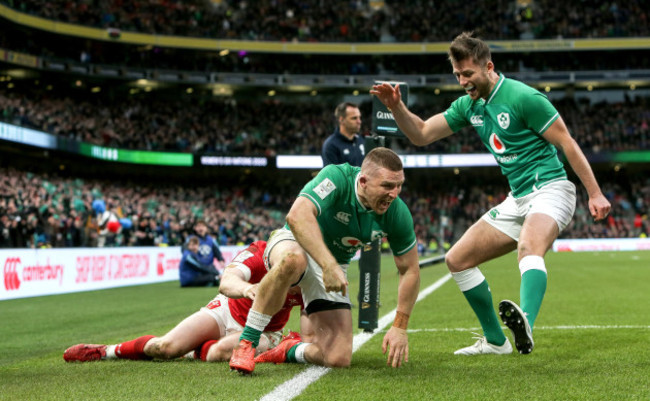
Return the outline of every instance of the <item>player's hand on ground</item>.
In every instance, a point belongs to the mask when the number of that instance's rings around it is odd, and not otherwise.
[[[396,84],[395,87],[388,83],[375,84],[370,91],[370,95],[375,95],[382,103],[390,109],[395,108],[398,106],[401,100],[401,93],[399,88],[399,84]]]
[[[344,273],[338,264],[331,267],[323,268],[323,281],[325,286],[325,290],[329,292],[329,291],[340,292],[345,296],[347,292],[348,281]]]
[[[384,356],[388,350],[387,366],[388,364],[395,368],[400,367],[403,362],[408,362],[408,339],[406,330],[392,326],[391,327],[383,338],[382,349]]]
[[[589,200],[589,209],[591,214],[595,221],[601,220],[605,218],[610,213],[611,207],[610,203],[603,194],[601,194]]]

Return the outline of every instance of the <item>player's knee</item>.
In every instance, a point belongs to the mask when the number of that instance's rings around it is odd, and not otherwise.
[[[330,354],[325,357],[325,367],[343,368],[351,366],[351,355],[343,353],[339,353],[335,354]]]
[[[206,362],[218,362],[227,361],[231,359],[232,353],[232,346],[227,346],[226,344],[222,344],[222,342],[218,342],[218,343],[214,345],[210,348],[206,357]]]
[[[535,250],[532,245],[534,245],[528,240],[526,240],[520,239],[517,249],[519,259],[523,259],[521,258],[532,255],[539,253],[539,250]]]
[[[461,258],[457,257],[456,253],[451,250],[445,255],[445,262],[450,272],[458,272],[466,269],[473,266],[467,265]]]
[[[302,274],[305,270],[307,259],[304,253],[290,251],[283,254],[278,263],[275,264],[272,268],[277,275],[290,280]]]
[[[183,355],[184,353],[175,342],[171,341],[162,338],[158,341],[157,341],[153,348],[153,352],[156,354],[155,357],[163,359],[172,359]]]

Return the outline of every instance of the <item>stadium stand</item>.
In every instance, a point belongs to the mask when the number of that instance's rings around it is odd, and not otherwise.
[[[172,151],[216,155],[273,156],[277,154],[316,155],[333,127],[332,112],[336,104],[356,87],[328,83],[333,74],[343,74],[343,83],[356,82],[351,76],[386,76],[443,74],[453,81],[445,53],[394,55],[303,54],[199,51],[191,49],[128,44],[55,34],[4,20],[0,35],[0,50],[18,51],[23,68],[33,58],[41,62],[22,79],[3,80],[0,89],[0,120],[73,140],[122,149]],[[497,2],[483,1],[460,7],[456,2],[414,1],[408,9],[395,0],[386,0],[373,9],[368,1],[340,2],[265,0],[258,2],[151,1],[124,2],[113,0],[91,3],[80,1],[0,0],[1,4],[23,13],[78,25],[162,35],[296,43],[335,42],[393,43],[447,41],[463,30],[476,28],[486,40],[641,37],[650,35],[647,12],[641,1],[553,3],[547,0]],[[116,180],[113,166],[94,167],[97,174],[74,175],[79,171],[55,174],[57,165],[37,171],[25,166],[13,166],[11,157],[2,157],[0,196],[1,247],[96,246],[99,233],[92,202],[101,197],[119,217],[129,219],[134,227],[110,238],[106,245],[138,245],[137,227],[154,231],[157,245],[181,243],[197,218],[206,217],[222,244],[246,243],[263,238],[281,223],[302,179],[268,189],[268,176],[245,182],[237,179],[238,170],[215,177],[208,173],[200,185],[177,179],[160,182],[134,175],[134,180]],[[626,93],[623,100],[576,91],[571,82],[560,88],[567,96],[551,98],[584,151],[589,154],[648,149],[649,99],[647,92],[627,92],[630,72],[650,70],[650,50],[597,49],[592,51],[494,52],[497,67],[507,73],[528,73],[614,71],[616,91]],[[443,175],[451,172],[428,171],[425,179],[412,172],[402,197],[411,205],[422,252],[437,251],[456,240],[470,223],[506,196],[506,186],[495,171],[481,177],[463,170],[451,180]],[[562,234],[562,238],[647,236],[650,183],[640,172],[610,176],[611,164],[595,167],[613,210],[608,220],[594,225],[589,216],[584,193],[579,192],[578,208],[572,225]],[[125,66],[146,69],[146,78],[158,78],[166,72],[182,82],[187,71],[243,74],[242,84],[264,89],[238,92],[229,96],[216,96],[210,91],[186,92],[187,87],[177,83],[150,93],[128,85]],[[436,144],[418,148],[396,138],[388,143],[401,154],[434,153],[485,153],[474,133],[461,132]],[[266,96],[267,88],[289,86],[276,75],[261,84],[248,74],[310,74],[320,82],[319,98],[303,95]],[[435,95],[422,89],[412,110],[423,116],[443,109],[459,94],[450,89]],[[371,103],[362,97],[363,133],[370,133]],[[446,83],[427,76],[419,80],[424,88]],[[23,157],[41,161],[32,149],[20,148]],[[495,18],[486,20],[487,10],[497,8]],[[103,70],[115,71],[115,78],[100,75]],[[0,64],[4,72],[16,64]]]
[[[90,4],[80,1],[63,2],[36,0],[21,1],[3,0],[4,4],[23,12],[54,20],[102,28],[109,28],[153,34],[236,39],[285,41],[354,42],[398,41],[403,42],[446,41],[465,30],[481,27],[481,35],[487,39],[528,39],[649,36],[648,11],[639,0],[607,1],[583,1],[578,4],[545,0],[526,2],[511,1],[507,2],[479,1],[461,7],[455,2],[436,2],[421,0],[410,2],[408,7],[395,0],[384,1],[383,6],[375,8],[367,1],[293,1],[289,0],[245,2],[228,0],[218,2],[200,1],[169,1],[163,2],[148,0],[133,2],[114,0]],[[494,15],[495,8],[497,12],[494,18],[486,19],[484,15]]]
[[[265,238],[282,223],[291,203],[299,189],[300,180],[280,187],[275,181],[272,187],[262,179],[237,187],[221,183],[187,186],[180,182],[150,183],[74,177],[42,172],[37,173],[4,166],[0,171],[0,221],[0,247],[62,247],[97,246],[99,231],[93,200],[104,199],[108,209],[114,211],[120,219],[129,219],[133,226],[108,239],[106,246],[123,246],[140,245],[136,233],[141,225],[155,231],[155,245],[180,245],[191,231],[195,220],[204,217],[222,245],[245,244]],[[413,212],[416,232],[424,253],[435,252],[452,243],[481,215],[505,198],[508,189],[498,179],[482,177],[466,172],[451,180],[444,177],[445,172],[429,172],[425,181],[407,171],[407,184],[402,196]],[[648,210],[650,203],[650,179],[641,171],[608,176],[601,187],[612,204],[612,213],[606,221],[594,223],[589,215],[584,189],[579,190],[578,206],[574,220],[560,238],[646,237],[649,233]]]
[[[208,154],[231,155],[320,154],[322,142],[332,130],[334,124],[332,115],[335,105],[327,102],[301,102],[300,98],[291,99],[241,100],[191,96],[163,98],[157,95],[133,96],[124,95],[122,100],[115,102],[111,96],[94,95],[81,92],[74,96],[61,96],[60,91],[47,91],[39,87],[27,89],[0,90],[0,119],[6,122],[98,145],[131,149],[190,152]],[[613,103],[603,101],[592,104],[588,98],[576,99],[564,98],[554,102],[578,142],[586,152],[641,150],[650,149],[649,108],[650,98],[637,96]],[[427,153],[482,153],[486,150],[469,129],[426,147],[414,147],[404,140],[392,142],[404,154]],[[442,110],[448,106],[453,98],[443,95],[434,102],[416,104],[413,109],[416,114],[424,116]],[[371,104],[365,101],[361,106],[364,123],[362,132],[370,133]]]
[[[294,192],[263,189],[262,183],[258,186],[227,186],[221,183],[188,186],[177,183],[118,182],[114,180],[88,179],[77,177],[65,177],[50,173],[35,173],[10,167],[0,168],[0,229],[0,246],[17,248],[28,247],[63,247],[96,246],[99,233],[97,214],[92,202],[98,199],[105,200],[106,209],[117,213],[118,219],[129,219],[132,226],[127,229],[123,228],[119,235],[112,235],[106,246],[121,246],[139,245],[137,231],[152,229],[155,233],[154,245],[180,245],[191,231],[196,219],[205,219],[222,245],[246,244],[254,241],[267,238],[271,231],[281,225]]]

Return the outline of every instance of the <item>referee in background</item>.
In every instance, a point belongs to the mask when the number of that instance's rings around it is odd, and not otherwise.
[[[336,107],[334,114],[338,124],[334,131],[325,141],[323,145],[322,152],[323,166],[334,164],[348,163],[353,166],[361,166],[365,153],[365,139],[359,134],[361,127],[361,114],[358,105],[348,102],[343,102]]]

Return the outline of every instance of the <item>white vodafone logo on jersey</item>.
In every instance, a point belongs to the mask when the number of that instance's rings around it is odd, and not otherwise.
[[[506,151],[506,147],[505,146],[498,136],[494,133],[492,133],[489,138],[489,144],[493,151],[498,154],[502,154]]]

